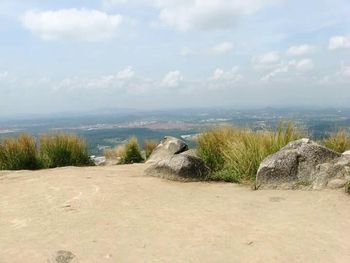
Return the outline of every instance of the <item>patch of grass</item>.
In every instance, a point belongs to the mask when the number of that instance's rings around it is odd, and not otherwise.
[[[125,155],[125,145],[120,145],[110,149],[105,149],[103,153],[103,154],[106,158],[107,159],[111,160],[115,160],[120,158]]]
[[[349,194],[350,194],[350,180],[346,183],[345,188],[345,192]]]
[[[322,141],[321,142],[324,146],[337,152],[342,153],[348,150],[350,150],[350,133],[345,130],[341,130],[336,133],[331,134],[330,136]]]
[[[158,143],[154,140],[146,140],[144,141],[144,145],[145,155],[146,159],[148,159],[155,148],[157,147]]]
[[[40,148],[39,155],[42,163],[45,168],[49,168],[69,166],[85,166],[92,165],[92,162],[90,158],[88,153],[86,144],[84,140],[74,135],[60,134],[53,135],[45,135],[40,138]]]
[[[144,161],[144,159],[142,156],[141,149],[139,145],[138,141],[136,137],[131,137],[128,141],[123,147],[124,147],[122,151],[121,152],[121,156],[120,164],[125,164],[140,163]]]
[[[259,166],[262,160],[266,158],[267,156],[276,152],[291,141],[301,138],[302,135],[292,122],[287,125],[280,124],[276,132],[254,132],[251,130],[232,127],[219,128],[202,134],[198,139],[198,155],[213,172],[211,176],[212,180],[220,180],[234,182],[249,183],[254,181]]]
[[[40,168],[40,162],[37,156],[37,147],[36,142],[34,138],[28,135],[22,135],[18,137],[6,139],[0,142],[0,170],[20,170],[24,169],[28,170],[32,170]]]

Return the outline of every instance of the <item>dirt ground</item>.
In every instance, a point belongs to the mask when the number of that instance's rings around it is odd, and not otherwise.
[[[14,172],[0,172],[0,263],[25,262],[57,262],[61,263],[76,262],[259,262],[350,262],[350,196],[340,191],[272,191],[268,190],[254,191],[246,187],[222,183],[183,183],[142,176],[145,165],[81,168],[64,168],[31,172],[26,171]]]

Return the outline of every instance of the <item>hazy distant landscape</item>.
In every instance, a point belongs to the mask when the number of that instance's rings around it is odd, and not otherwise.
[[[122,144],[131,136],[135,135],[141,143],[146,139],[161,140],[166,134],[185,139],[190,146],[194,146],[195,142],[192,137],[205,130],[221,126],[230,125],[250,128],[254,130],[268,130],[275,129],[280,122],[293,121],[301,129],[314,138],[322,138],[333,132],[343,128],[350,129],[350,109],[344,108],[314,109],[292,108],[285,108],[281,109],[275,108],[251,109],[240,110],[224,108],[220,109],[208,108],[210,109],[191,109],[147,111],[132,111],[126,112],[114,110],[86,114],[62,115],[20,118],[14,119],[0,120],[0,138],[12,137],[22,133],[27,133],[37,136],[44,133],[52,133],[63,132],[76,134],[86,139],[91,154],[101,154],[105,148],[112,147]]]

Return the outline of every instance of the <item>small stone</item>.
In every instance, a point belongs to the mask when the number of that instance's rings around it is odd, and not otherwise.
[[[333,189],[343,188],[345,185],[347,181],[344,179],[332,179],[334,180],[330,180],[327,185],[328,188]]]
[[[75,256],[72,252],[68,251],[60,250],[61,251],[57,251],[56,258],[56,262],[59,263],[68,263],[72,261]]]

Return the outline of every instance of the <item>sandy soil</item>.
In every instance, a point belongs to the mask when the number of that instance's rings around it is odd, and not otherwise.
[[[350,197],[340,191],[253,191],[248,188],[232,184],[214,183],[183,183],[142,176],[145,165],[86,168],[67,168],[30,172],[0,173],[0,262],[64,262],[239,262],[350,262]]]

